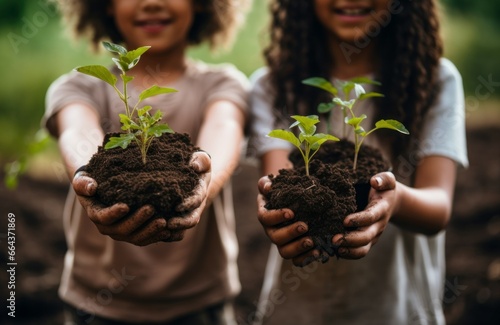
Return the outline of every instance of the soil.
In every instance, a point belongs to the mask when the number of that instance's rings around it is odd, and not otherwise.
[[[459,171],[454,199],[453,216],[447,229],[446,240],[446,280],[443,303],[447,325],[490,324],[500,324],[500,258],[498,253],[500,248],[500,148],[500,126],[498,122],[494,127],[469,128],[467,134],[470,165],[468,169]],[[21,178],[18,190],[10,191],[0,184],[0,263],[6,271],[7,251],[7,215],[12,212],[16,217],[16,260],[18,264],[16,270],[16,319],[9,317],[5,305],[0,315],[0,324],[50,325],[63,323],[62,304],[57,295],[66,245],[64,238],[62,220],[63,207],[69,184],[59,162],[55,162],[40,176],[27,175]],[[236,214],[236,231],[239,243],[239,268],[242,291],[235,301],[237,320],[240,325],[252,324],[263,279],[270,243],[256,217],[257,182],[259,177],[258,169],[253,161],[243,161],[233,177],[233,186]],[[8,274],[4,270],[0,274],[1,297],[6,303]],[[292,324],[296,321],[291,318],[288,323]],[[318,313],[322,307],[318,305]]]
[[[298,150],[293,151],[289,158],[294,165],[293,169],[281,169],[278,175],[269,175],[273,185],[266,198],[268,202],[265,208],[270,209],[290,208],[294,212],[295,218],[293,222],[298,220],[307,223],[309,230],[307,235],[311,236],[317,249],[331,256],[338,256],[336,247],[331,243],[331,239],[335,234],[344,233],[350,229],[343,226],[343,221],[346,216],[357,211],[363,210],[368,202],[369,182],[370,177],[377,173],[388,170],[389,166],[383,159],[379,151],[368,146],[362,146],[359,154],[357,169],[353,171],[354,144],[349,141],[344,140],[337,142],[325,142],[310,162],[309,175],[306,175],[304,162]]]
[[[125,149],[117,148],[105,150],[101,145],[86,167],[86,171],[99,183],[96,195],[96,199],[108,206],[121,202],[126,203],[132,211],[147,204],[154,207],[157,212],[161,211],[161,215],[167,217],[178,214],[175,209],[185,198],[190,196],[195,188],[199,183],[199,176],[189,164],[192,154],[199,149],[193,145],[188,134],[176,133],[165,133],[160,137],[154,137],[147,153],[147,163],[143,163],[138,145],[134,141]],[[107,143],[110,136],[119,136],[111,133],[106,135],[103,144]]]

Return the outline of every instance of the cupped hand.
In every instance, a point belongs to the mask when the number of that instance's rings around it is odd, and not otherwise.
[[[346,234],[336,234],[332,239],[332,244],[338,248],[338,253],[339,257],[347,259],[358,259],[367,255],[371,249],[376,243],[388,224],[395,208],[396,200],[396,180],[394,175],[390,172],[385,172],[374,175],[370,180],[371,188],[369,196],[369,202],[366,208],[362,211],[351,214],[344,219],[344,226],[350,228],[355,227],[355,230],[347,232]]]
[[[158,217],[152,206],[146,205],[132,212],[125,203],[117,203],[111,206],[105,206],[94,197],[99,184],[83,170],[76,173],[72,181],[72,185],[80,202],[85,210],[90,220],[94,223],[101,234],[107,235],[116,240],[128,242],[140,246],[148,245],[160,241],[168,242],[182,240],[185,230],[193,227],[198,223],[206,201],[207,189],[211,175],[210,171],[211,165],[210,157],[205,152],[195,152],[190,164],[200,175],[200,184],[195,190],[193,195],[187,199],[176,208],[180,216]]]
[[[307,224],[301,221],[297,221],[286,225],[282,223],[293,221],[294,215],[292,210],[288,209],[281,209],[269,210],[265,208],[266,203],[265,196],[271,188],[271,180],[266,176],[259,179],[258,184],[259,193],[257,198],[258,210],[258,218],[271,242],[276,245],[281,256],[285,259],[291,259],[294,265],[299,266],[304,266],[316,260],[320,257],[320,253],[317,249],[313,249],[314,244],[312,238],[303,235],[308,231]]]
[[[207,202],[208,194],[208,189],[211,179],[211,158],[205,151],[198,151],[193,154],[190,164],[199,175],[200,177],[199,184],[195,189],[192,196],[185,199],[176,209],[179,213],[179,216],[168,218],[167,228],[171,231],[172,234],[168,241],[177,241],[182,239],[186,230],[191,228],[198,224]]]

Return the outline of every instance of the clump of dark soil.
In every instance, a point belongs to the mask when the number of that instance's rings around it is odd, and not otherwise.
[[[175,209],[185,198],[190,196],[195,188],[199,183],[199,176],[189,164],[192,154],[199,149],[192,145],[189,135],[180,133],[172,134],[164,134],[160,137],[154,138],[147,154],[147,163],[143,164],[139,148],[136,143],[132,143],[125,149],[117,148],[105,150],[102,145],[86,166],[86,171],[97,181],[98,185],[96,196],[97,200],[108,206],[120,202],[128,205],[132,211],[144,205],[152,205],[158,214],[168,216],[173,216],[177,213]],[[107,134],[103,143],[107,142],[109,137],[118,134]]]
[[[364,209],[367,205],[370,186],[369,181],[372,176],[380,172],[387,171],[389,167],[378,150],[367,146],[361,148],[358,159],[358,165],[356,171],[352,170],[354,151],[354,143],[344,140],[337,142],[325,142],[310,163],[310,175],[306,176],[304,163],[302,157],[298,151],[293,151],[288,158],[294,165],[293,169],[281,169],[278,175],[269,175],[273,185],[267,196],[267,209],[291,208],[296,218],[292,221],[302,221],[306,223],[309,229],[307,235],[313,239],[317,248],[326,252],[331,256],[336,255],[336,249],[331,243],[331,239],[335,234],[344,233],[349,230],[343,225],[343,221],[347,215]]]

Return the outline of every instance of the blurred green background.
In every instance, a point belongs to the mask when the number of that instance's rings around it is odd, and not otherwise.
[[[0,163],[4,163],[23,154],[37,129],[44,109],[45,92],[52,81],[75,66],[94,63],[108,63],[109,58],[103,54],[98,56],[91,53],[85,43],[72,41],[63,27],[53,6],[46,4],[45,0],[30,1],[1,0],[0,7],[0,62],[1,85],[0,90],[0,131]],[[500,80],[500,38],[497,32],[500,25],[500,1],[442,0],[443,22],[443,34],[446,44],[446,54],[457,66],[462,74],[467,97],[468,110],[476,115],[486,115],[479,112],[496,110],[496,99],[500,94],[500,87],[494,83],[485,94],[484,80]],[[215,55],[211,54],[205,46],[191,52],[192,56],[211,62],[231,61],[245,73],[249,74],[263,64],[261,52],[265,37],[267,22],[267,0],[254,0],[254,5],[248,16],[245,27],[238,36],[232,51]]]

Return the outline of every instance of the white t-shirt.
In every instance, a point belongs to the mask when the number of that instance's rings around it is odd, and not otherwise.
[[[445,285],[445,230],[434,236],[411,233],[389,223],[377,243],[364,258],[358,260],[332,259],[326,264],[315,263],[303,268],[294,267],[290,261],[283,261],[281,272],[274,284],[267,307],[264,312],[265,324],[306,324],[310,325],[333,324],[445,324],[442,302]],[[442,85],[441,92],[435,104],[425,116],[421,141],[413,146],[409,159],[394,161],[397,168],[393,170],[397,180],[411,185],[411,177],[420,158],[432,155],[446,156],[463,166],[468,166],[465,132],[464,97],[461,75],[449,60],[443,58],[440,62],[439,77]],[[258,156],[270,150],[290,148],[286,141],[265,137],[269,131],[276,128],[272,111],[273,95],[266,76],[268,71],[264,68],[255,72],[251,78],[253,85],[251,100],[252,135],[250,152]],[[370,117],[372,108],[368,103],[362,110]],[[342,119],[335,115],[331,123],[342,123]],[[379,143],[373,138],[367,144],[378,147]],[[289,119],[282,123],[286,127],[293,121]],[[383,147],[379,147],[384,154],[388,154]],[[333,130],[340,130],[337,125]]]

